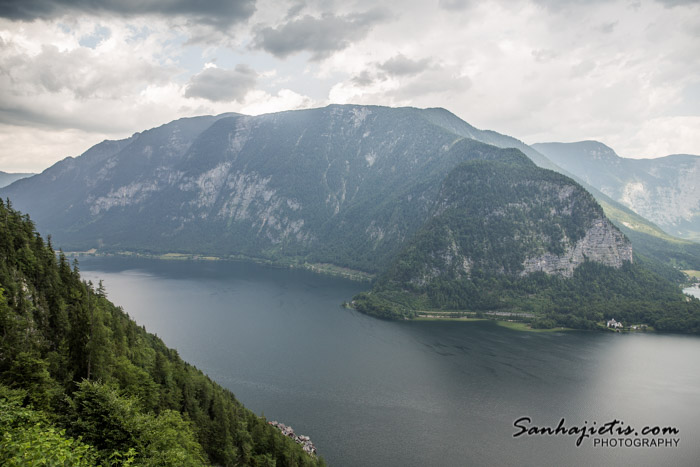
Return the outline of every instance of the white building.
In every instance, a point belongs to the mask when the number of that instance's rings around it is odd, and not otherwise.
[[[621,328],[623,327],[623,323],[616,321],[614,318],[608,321],[607,322],[607,327],[610,328]]]

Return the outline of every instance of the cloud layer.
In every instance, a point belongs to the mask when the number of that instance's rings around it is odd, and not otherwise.
[[[509,134],[528,142],[598,139],[626,157],[657,157],[672,153],[700,153],[700,2],[675,0],[604,1],[556,0],[407,0],[383,3],[380,10],[373,1],[299,0],[252,0],[197,3],[180,0],[149,0],[134,2],[25,0],[0,2],[0,171],[41,170],[64,156],[77,155],[104,138],[120,138],[180,117],[231,111],[254,114],[337,103],[350,103],[447,108],[475,126]]]
[[[319,18],[308,15],[291,20],[274,28],[269,26],[256,29],[251,48],[264,50],[279,58],[284,58],[292,54],[304,51],[311,53],[311,60],[320,60],[328,57],[334,52],[345,49],[355,42],[365,37],[374,25],[387,18],[387,14],[384,10],[375,9],[363,13],[346,15],[323,14]]]
[[[2,0],[0,4],[0,17],[15,20],[31,21],[37,19],[49,19],[58,18],[68,15],[116,15],[128,18],[149,15],[161,17],[189,17],[195,22],[201,22],[223,28],[250,18],[255,11],[255,0],[213,1],[196,2],[189,0],[142,0],[138,1],[88,0]]]

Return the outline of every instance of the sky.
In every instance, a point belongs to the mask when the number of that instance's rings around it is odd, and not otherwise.
[[[530,144],[537,142],[599,140],[624,157],[644,158],[679,153],[700,154],[700,1],[673,0],[407,0],[382,2],[375,0],[240,0],[195,2],[187,0],[0,0],[0,170],[11,172],[39,172],[67,156],[77,156],[104,139],[121,139],[181,117],[232,112],[252,115],[342,103],[445,108],[476,127],[510,135]]]

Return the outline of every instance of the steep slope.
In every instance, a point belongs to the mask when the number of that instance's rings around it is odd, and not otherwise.
[[[352,302],[358,310],[385,318],[412,317],[430,310],[469,312],[488,311],[530,313],[536,325],[547,327],[557,324],[580,328],[595,328],[607,315],[639,320],[670,330],[699,330],[700,302],[690,302],[674,285],[636,263],[629,240],[607,219],[591,195],[570,179],[554,172],[538,168],[523,158],[519,160],[476,160],[461,164],[446,177],[428,220],[377,282],[370,293],[359,294]]]
[[[602,192],[658,225],[664,230],[672,235],[695,241],[700,241],[700,156],[684,155],[675,155],[654,159],[631,159],[619,157],[612,149],[599,142],[591,141],[574,143],[540,143],[532,146],[559,166],[576,175]]]
[[[575,180],[591,193],[603,209],[606,216],[631,240],[636,254],[641,255],[652,260],[648,265],[667,279],[677,283],[684,283],[687,279],[680,269],[691,269],[696,270],[700,265],[700,244],[669,235],[653,223],[611,198],[573,174],[561,168],[557,168],[556,171]]]
[[[42,231],[71,232],[79,229],[81,225],[95,221],[90,209],[95,203],[95,196],[105,185],[121,187],[121,191],[114,195],[113,203],[125,203],[130,197],[142,195],[152,188],[167,183],[167,177],[197,136],[223,115],[216,117],[201,117],[178,120],[119,141],[105,141],[96,145],[77,158],[69,157],[55,164],[40,174],[21,180],[3,190],[3,195],[17,200],[16,205],[21,211],[31,211]]]
[[[324,462],[304,453],[301,447],[247,409],[228,391],[213,382],[200,371],[185,362],[159,339],[136,324],[124,311],[107,300],[104,288],[81,281],[77,265],[71,268],[62,253],[57,259],[51,244],[44,243],[29,218],[0,202],[0,369],[0,430],[3,436],[0,446],[0,465],[284,465],[289,466],[320,465]]]
[[[652,259],[658,263],[654,268],[666,278],[675,282],[683,282],[687,279],[680,270],[688,269],[697,270],[700,266],[700,243],[690,241],[672,237],[655,225],[631,210],[611,199],[594,188],[587,186],[585,187],[594,195],[602,207],[606,215],[631,241],[636,253]]]

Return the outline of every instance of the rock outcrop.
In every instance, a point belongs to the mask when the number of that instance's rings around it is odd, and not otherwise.
[[[606,218],[595,221],[593,226],[588,229],[584,237],[566,249],[564,254],[558,255],[548,252],[539,256],[527,258],[523,263],[524,269],[520,275],[541,271],[551,275],[560,275],[566,277],[572,277],[575,269],[586,260],[617,268],[620,268],[625,261],[633,262],[632,244]]]

